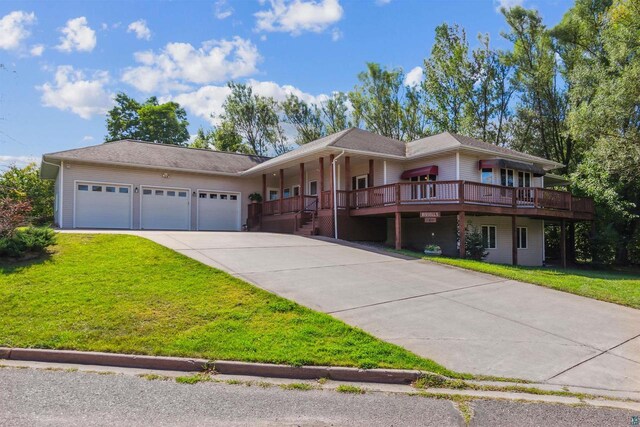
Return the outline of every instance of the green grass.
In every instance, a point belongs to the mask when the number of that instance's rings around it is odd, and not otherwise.
[[[365,394],[366,390],[360,387],[349,385],[339,385],[336,389],[337,392],[351,394]]]
[[[231,276],[142,238],[124,235],[59,234],[54,253],[47,258],[18,265],[0,263],[0,346],[95,351],[190,357],[297,365],[326,365],[417,369],[459,376],[434,362],[420,357],[402,348],[382,341],[327,315],[316,312],[257,288]]]
[[[285,390],[295,390],[308,391],[317,388],[312,385],[307,383],[290,383],[288,384],[281,384],[280,387],[281,388]]]
[[[404,250],[400,251],[392,250],[395,252],[410,256],[426,259],[430,261],[490,274],[510,279],[539,285],[587,297],[640,309],[640,275],[610,270],[580,269],[562,269],[543,267],[531,267],[494,264],[482,261],[445,257],[425,256],[417,252]]]

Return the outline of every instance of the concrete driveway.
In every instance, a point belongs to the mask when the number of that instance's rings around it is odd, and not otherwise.
[[[290,235],[260,233],[187,232],[133,232],[214,267],[222,269],[265,289],[314,309],[328,313],[385,340],[399,345],[456,371],[527,379],[539,382],[616,390],[640,391],[640,311],[541,287],[419,260],[409,260],[331,242]]]

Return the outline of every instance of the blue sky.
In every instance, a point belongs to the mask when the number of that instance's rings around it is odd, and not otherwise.
[[[105,112],[111,107],[113,94],[121,90],[140,100],[156,94],[161,100],[174,100],[186,107],[193,135],[200,125],[208,129],[212,122],[209,114],[219,112],[226,93],[225,82],[232,79],[251,83],[257,93],[281,99],[288,93],[294,93],[311,102],[321,101],[325,95],[337,90],[348,91],[356,84],[358,74],[369,60],[404,69],[407,73],[419,66],[430,51],[435,27],[442,22],[457,23],[464,27],[473,47],[477,33],[490,33],[494,47],[507,48],[507,43],[499,36],[506,26],[497,8],[517,4],[539,9],[549,27],[556,24],[571,5],[569,0],[281,0],[148,1],[5,1],[0,4],[0,166],[13,163],[22,164],[45,153],[101,143],[105,134]]]

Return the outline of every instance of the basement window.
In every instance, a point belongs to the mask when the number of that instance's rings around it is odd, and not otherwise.
[[[485,248],[490,249],[497,249],[497,230],[496,226],[488,225],[482,225],[481,229],[482,235],[483,244]]]

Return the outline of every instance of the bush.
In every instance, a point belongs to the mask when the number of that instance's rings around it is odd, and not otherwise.
[[[628,258],[631,264],[640,264],[640,226],[637,227],[630,240],[627,246]]]
[[[465,256],[470,259],[481,260],[485,258],[489,254],[484,244],[481,231],[476,227],[467,227],[465,233],[466,238],[465,241]]]
[[[24,229],[19,229],[11,236],[0,237],[0,256],[17,258],[22,257],[28,253],[35,254],[41,254],[51,245],[55,244],[55,232],[49,228],[43,228],[29,227]]]
[[[17,228],[26,224],[27,222],[27,215],[30,213],[31,209],[29,202],[16,200],[8,197],[2,197],[0,200],[0,238],[5,239],[9,239],[13,237]]]

